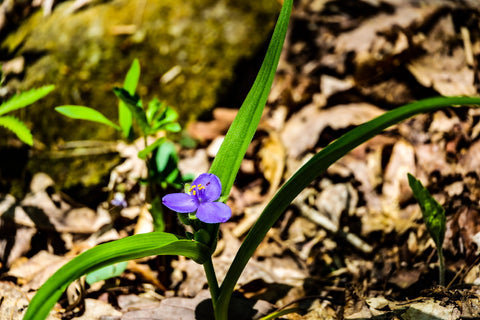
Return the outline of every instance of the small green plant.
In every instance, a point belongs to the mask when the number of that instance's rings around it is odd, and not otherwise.
[[[123,88],[114,88],[114,93],[119,97],[118,112],[118,124],[114,123],[100,112],[92,108],[84,106],[68,105],[56,107],[56,111],[70,118],[91,121],[109,126],[122,133],[124,139],[131,140],[137,138],[133,129],[133,122],[135,118],[145,142],[145,148],[138,153],[139,158],[145,160],[148,171],[147,177],[142,181],[148,185],[147,191],[150,204],[149,211],[153,218],[154,231],[165,231],[166,226],[161,201],[162,192],[158,190],[157,185],[163,190],[169,188],[178,189],[182,187],[184,180],[178,168],[178,157],[174,145],[166,139],[166,134],[152,143],[148,144],[148,136],[155,135],[160,131],[166,132],[177,132],[182,129],[176,121],[179,115],[172,108],[155,98],[150,101],[145,109],[142,101],[135,93],[140,77],[140,63],[136,58],[129,69],[125,78]],[[87,274],[87,282],[90,283],[114,277],[122,273],[127,267],[126,262],[110,265]],[[127,205],[122,192],[116,192],[111,204],[123,207]]]
[[[149,102],[145,109],[142,99],[135,93],[140,76],[140,66],[139,61],[135,59],[128,71],[122,88],[114,88],[114,92],[119,99],[118,110],[118,124],[109,119],[97,110],[85,106],[67,105],[56,107],[56,111],[70,118],[96,122],[109,126],[122,133],[123,137],[128,140],[133,140],[139,136],[144,138],[145,148],[138,153],[138,157],[146,161],[149,175],[144,180],[149,186],[150,199],[152,206],[150,211],[154,217],[155,231],[163,231],[164,226],[161,208],[157,205],[160,195],[154,184],[158,185],[163,189],[170,187],[176,189],[181,188],[184,181],[178,169],[178,157],[172,143],[168,141],[165,134],[154,142],[147,144],[148,136],[154,136],[161,131],[165,133],[170,132],[177,132],[182,129],[177,121],[178,115],[174,109],[155,98]],[[138,136],[134,134],[133,125],[134,118],[141,132]]]
[[[422,213],[424,222],[430,235],[434,241],[437,249],[439,265],[439,283],[441,286],[445,286],[445,263],[443,253],[443,244],[445,236],[446,222],[445,210],[431,195],[421,182],[412,175],[408,173],[408,178],[409,184],[414,196],[419,203]]]
[[[107,125],[121,132],[126,139],[133,140],[133,118],[137,121],[143,137],[156,134],[160,131],[177,132],[181,130],[180,125],[176,122],[178,115],[173,109],[156,99],[149,102],[146,109],[143,107],[143,103],[139,96],[135,94],[140,75],[140,66],[139,62],[136,58],[127,73],[123,88],[114,88],[114,92],[120,99],[118,107],[118,125],[106,117],[100,112],[95,109],[84,106],[69,105],[59,106],[55,108],[56,111],[70,118],[91,121]],[[154,144],[144,147],[147,148],[139,153],[140,158],[144,158],[165,140],[159,139]]]
[[[219,231],[219,223],[228,218],[230,210],[219,204],[227,199],[236,177],[243,158],[259,124],[275,73],[285,37],[293,1],[285,0],[262,65],[255,81],[230,128],[216,156],[208,173],[200,175],[183,195],[178,193],[163,198],[164,203],[177,212],[181,221],[192,227],[193,231],[185,236],[179,236],[164,232],[155,232],[135,235],[97,246],[83,253],[58,270],[52,277],[47,280],[32,299],[23,319],[44,319],[69,284],[79,277],[94,270],[113,263],[153,255],[183,255],[203,265],[209,286],[214,313],[213,318],[217,320],[226,320],[233,291],[240,276],[259,244],[297,195],[332,164],[359,145],[391,126],[416,114],[428,112],[454,105],[469,105],[480,104],[480,97],[445,97],[433,98],[415,102],[388,112],[351,130],[316,154],[287,181],[283,185],[266,207],[243,241],[222,282],[218,282],[212,259],[216,247]],[[126,104],[131,106],[129,111],[136,112],[132,106],[137,106],[137,101],[123,90],[115,91]]]
[[[54,85],[48,85],[36,89],[32,89],[22,93],[15,95],[0,105],[0,125],[15,133],[21,141],[29,145],[33,145],[33,137],[29,128],[20,120],[14,116],[6,115],[5,114],[28,106],[47,95],[49,93],[55,88]]]

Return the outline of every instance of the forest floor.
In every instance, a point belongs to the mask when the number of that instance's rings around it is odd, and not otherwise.
[[[350,152],[300,194],[260,245],[241,278],[236,291],[237,295],[254,302],[255,320],[279,308],[299,307],[296,312],[285,315],[281,319],[472,319],[480,317],[480,109],[465,106],[418,116],[394,126]],[[282,183],[314,154],[352,128],[398,106],[424,98],[441,95],[478,95],[480,88],[480,12],[474,1],[430,1],[376,0],[342,1],[296,1],[279,67],[259,129],[246,155],[228,202],[233,211],[233,219],[221,225],[221,237],[214,260],[219,279],[223,277],[245,234]],[[100,243],[153,229],[144,201],[146,189],[137,182],[146,170],[136,157],[137,145],[118,144],[125,161],[112,173],[112,184],[122,183],[127,186],[127,207],[121,210],[106,202],[93,210],[55,190],[53,181],[41,172],[33,177],[29,194],[20,202],[6,194],[0,203],[2,242],[5,262],[0,279],[0,319],[20,319],[36,289],[59,267],[79,253]],[[195,319],[195,308],[209,296],[202,266],[182,257],[168,260],[152,257],[129,262],[126,271],[118,277],[89,285],[79,280],[57,306],[50,319]],[[236,111],[219,107],[213,111],[211,119],[191,123],[188,128],[189,135],[198,141],[197,147],[179,149],[181,172],[197,174],[207,171]],[[424,225],[420,209],[408,187],[407,172],[420,179],[446,211],[447,222],[444,252],[446,263],[446,287],[438,286],[438,264],[435,246]]]

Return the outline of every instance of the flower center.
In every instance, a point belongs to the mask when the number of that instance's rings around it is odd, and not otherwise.
[[[197,184],[199,185],[192,185],[189,190],[190,193],[194,196],[196,196],[201,202],[201,195],[202,195],[206,192],[201,190],[206,190],[205,186],[202,186],[202,184]]]

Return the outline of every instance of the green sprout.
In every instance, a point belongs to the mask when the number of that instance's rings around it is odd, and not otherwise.
[[[157,183],[163,190],[170,186],[176,189],[180,188],[184,182],[178,167],[178,157],[175,149],[165,136],[159,138],[151,144],[147,144],[147,136],[156,135],[159,131],[168,132],[178,132],[182,129],[177,121],[178,115],[174,109],[155,98],[144,108],[142,100],[135,93],[140,76],[140,66],[139,61],[135,59],[128,71],[122,88],[112,89],[119,99],[118,110],[118,124],[109,119],[99,111],[91,107],[72,105],[57,106],[56,111],[70,118],[90,121],[109,126],[122,133],[123,137],[128,140],[134,139],[133,120],[136,121],[141,132],[138,136],[143,136],[145,143],[145,148],[138,153],[139,158],[145,160],[148,170],[147,183]],[[155,225],[161,230],[163,223],[157,220],[162,214],[153,214]],[[154,212],[159,206],[152,206]]]
[[[414,196],[418,202],[420,206],[425,224],[430,235],[434,241],[437,249],[439,264],[439,284],[444,287],[445,284],[445,265],[443,253],[443,244],[445,236],[446,222],[445,210],[431,195],[421,182],[412,175],[408,173],[408,180]]]
[[[9,115],[5,115],[6,113],[23,108],[33,103],[42,98],[52,91],[56,87],[53,85],[47,85],[36,89],[32,89],[22,93],[15,95],[0,105],[0,125],[15,133],[21,141],[31,146],[33,145],[33,137],[31,132],[24,122],[23,122],[16,117]]]
[[[164,135],[151,144],[147,144],[147,137],[156,134],[160,131],[169,132],[178,132],[182,129],[177,122],[178,116],[175,110],[155,98],[149,102],[145,110],[142,100],[135,94],[140,76],[140,63],[136,58],[129,69],[125,78],[123,88],[114,88],[114,92],[119,99],[118,110],[118,124],[109,119],[98,110],[85,106],[67,105],[56,107],[56,111],[70,118],[95,122],[111,127],[120,132],[125,139],[130,140],[136,139],[133,128],[133,122],[135,118],[146,146],[138,153],[138,157],[144,160],[148,169],[148,175],[145,181],[149,186],[148,190],[150,197],[150,207],[149,211],[152,216],[155,231],[164,231],[166,226],[164,221],[163,208],[161,204],[161,196],[154,186],[158,185],[164,190],[170,187],[177,189],[181,188],[184,180],[178,168],[178,158],[175,147]],[[122,262],[121,264],[107,265],[88,274],[87,281],[97,281],[114,277],[122,273],[128,265]],[[126,206],[126,200],[114,198],[111,204],[119,206]]]

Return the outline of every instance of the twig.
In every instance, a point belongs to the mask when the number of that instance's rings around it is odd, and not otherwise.
[[[304,200],[315,192],[312,190],[305,190],[294,200],[293,204],[297,206],[301,212],[303,216],[322,227],[328,231],[334,234],[339,236],[351,244],[356,248],[367,254],[372,252],[373,248],[356,235],[352,233],[346,232],[339,230],[337,226],[333,222],[323,215],[318,211],[304,203]]]

